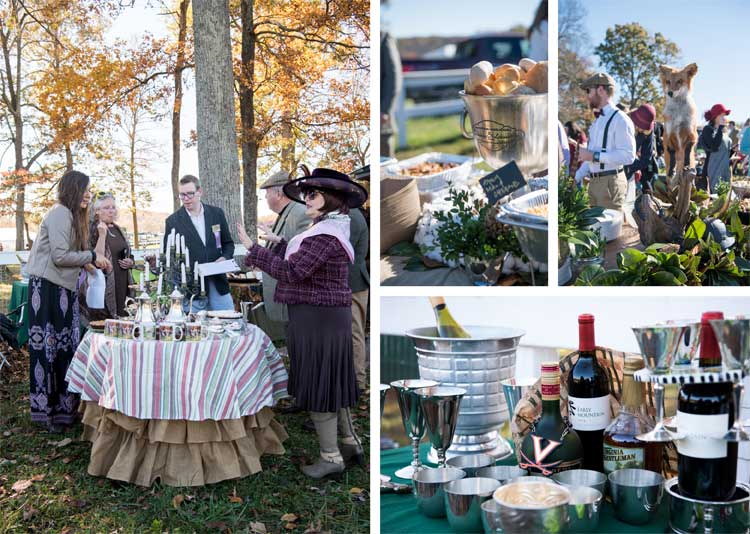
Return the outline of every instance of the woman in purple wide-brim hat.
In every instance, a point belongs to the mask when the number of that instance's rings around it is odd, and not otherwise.
[[[360,441],[354,430],[349,408],[357,402],[358,394],[353,356],[351,300],[348,267],[354,260],[354,251],[349,240],[350,228],[349,210],[363,205],[367,198],[366,190],[343,173],[331,169],[317,168],[310,174],[285,184],[283,190],[286,196],[307,206],[306,214],[313,219],[313,225],[287,242],[265,228],[262,238],[275,244],[273,248],[265,248],[252,241],[241,224],[237,224],[240,239],[248,251],[245,261],[246,265],[257,267],[277,279],[278,283],[274,296],[275,301],[288,305],[287,345],[290,357],[289,394],[295,397],[297,406],[310,411],[319,438],[320,458],[316,463],[302,467],[303,473],[315,479],[343,472],[347,459],[356,459],[360,465],[364,464],[364,452]],[[341,432],[341,444],[336,440]]]

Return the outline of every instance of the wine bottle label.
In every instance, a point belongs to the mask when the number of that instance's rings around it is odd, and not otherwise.
[[[674,440],[679,454],[695,458],[713,459],[718,458],[723,458],[727,456],[727,442],[722,439],[729,428],[729,414],[700,415],[682,412],[677,410],[677,431],[686,435],[685,439]]]
[[[569,418],[570,422],[575,430],[591,431],[596,430],[602,430],[606,428],[611,421],[610,410],[609,395],[593,398],[584,398],[568,396]]]
[[[645,449],[641,447],[637,448],[625,448],[613,446],[605,443],[603,447],[603,465],[605,474],[608,474],[616,470],[628,468],[636,468],[643,469],[645,464]]]

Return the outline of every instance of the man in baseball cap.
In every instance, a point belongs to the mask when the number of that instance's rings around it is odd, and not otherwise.
[[[612,105],[610,101],[614,93],[615,83],[612,77],[606,73],[600,72],[591,76],[582,83],[581,88],[585,91],[590,108],[598,110],[596,119],[589,128],[588,147],[580,149],[578,158],[582,163],[576,174],[576,181],[581,183],[585,175],[589,177],[589,193],[591,205],[620,210],[624,206],[627,189],[627,180],[623,166],[629,165],[635,160],[636,154],[634,125],[627,115]]]

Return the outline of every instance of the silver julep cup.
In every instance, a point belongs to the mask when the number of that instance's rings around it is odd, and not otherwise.
[[[635,525],[641,525],[649,522],[656,515],[663,496],[663,477],[657,473],[642,469],[621,469],[608,474],[610,493],[616,518],[624,522]]]
[[[684,533],[695,532],[748,532],[750,528],[750,485],[739,481],[735,493],[730,500],[722,502],[701,501],[680,495],[677,477],[664,482],[664,487],[668,497],[669,509],[669,525],[674,532]]]
[[[519,467],[515,466],[502,465],[498,466],[487,467],[480,469],[476,472],[476,476],[490,478],[497,480],[502,484],[504,484],[510,480],[520,477],[524,477],[528,475],[528,471]]]
[[[537,171],[547,168],[548,137],[547,132],[548,94],[499,96],[495,95],[484,96],[467,94],[460,90],[459,95],[463,101],[465,108],[462,112],[460,122],[462,133],[466,138],[473,139],[476,148],[485,162],[495,170],[514,160],[522,174],[527,176]],[[467,129],[465,123],[468,116],[471,126],[471,133]]]
[[[426,468],[415,473],[413,481],[414,493],[417,500],[417,510],[422,514],[428,517],[436,518],[445,517],[444,487],[446,483],[465,478],[465,474],[462,470],[451,468]]]
[[[595,488],[580,486],[573,486],[568,488],[571,494],[571,499],[568,505],[568,521],[567,529],[571,532],[599,532],[599,522],[601,511],[603,504],[603,493]]]
[[[512,417],[516,407],[526,392],[530,388],[535,384],[536,378],[519,379],[512,377],[501,381],[501,383],[508,410],[509,417]]]
[[[524,331],[514,328],[465,326],[472,338],[440,338],[435,327],[411,329],[405,334],[413,341],[418,359],[420,378],[436,381],[445,386],[453,386],[465,389],[467,394],[462,399],[454,438],[448,453],[448,458],[462,454],[488,454],[498,459],[512,454],[510,446],[499,434],[500,427],[510,418],[500,382],[515,375],[516,350]],[[438,460],[434,447],[427,458],[434,463]]]
[[[453,457],[447,460],[447,465],[465,471],[468,477],[476,477],[478,470],[495,465],[495,457],[484,454],[476,454],[474,455],[462,455]]]
[[[483,502],[491,498],[493,493],[500,485],[498,481],[487,478],[466,478],[448,483],[444,487],[445,508],[448,521],[452,529],[457,532],[480,532],[482,528],[482,515],[481,506]]]
[[[530,482],[526,481],[512,482],[500,487],[494,494],[494,500],[498,504],[501,526],[506,534],[557,534],[564,531],[568,521],[568,504],[571,497],[569,489],[549,481]],[[519,493],[537,496],[538,502],[531,504],[525,499],[520,502],[517,497]]]

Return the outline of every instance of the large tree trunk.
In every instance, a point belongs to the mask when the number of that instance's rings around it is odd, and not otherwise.
[[[182,81],[182,75],[185,63],[185,44],[187,29],[187,12],[190,0],[181,0],[179,10],[179,18],[178,45],[174,78],[175,95],[172,118],[172,159],[171,178],[173,197],[173,207],[175,211],[180,208],[180,202],[178,194],[179,184],[180,154],[180,128],[181,110],[183,94]]]
[[[289,112],[285,112],[282,118],[281,127],[281,169],[292,174],[293,174],[297,166],[297,163],[295,157],[295,140],[293,132],[291,115]]]
[[[193,0],[193,24],[195,57],[198,153],[200,178],[204,187],[203,195],[207,203],[218,206],[224,210],[232,233],[236,240],[235,222],[241,221],[240,197],[236,194],[240,181],[235,127],[234,84],[228,1]]]
[[[129,177],[130,181],[131,209],[133,223],[134,245],[135,249],[139,248],[139,235],[137,211],[135,175],[136,175],[135,150],[137,119],[137,110],[134,110],[133,115],[132,135],[130,141]]]
[[[243,187],[244,226],[251,237],[255,237],[257,233],[257,176],[258,142],[255,127],[253,83],[254,77],[255,43],[255,37],[253,16],[254,10],[254,0],[242,0],[241,7],[242,40],[241,49],[241,58],[243,73],[239,80],[240,92],[240,109],[242,133],[241,139],[242,155]]]

